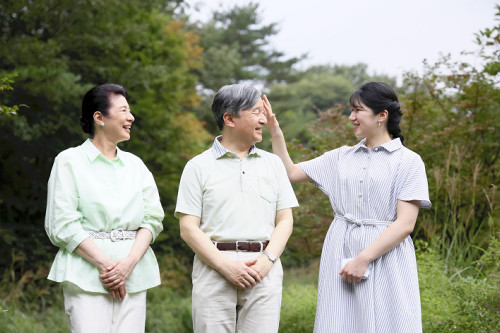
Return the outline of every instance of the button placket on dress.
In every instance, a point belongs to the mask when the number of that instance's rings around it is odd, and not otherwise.
[[[372,158],[372,150],[368,148],[368,152],[367,161],[364,167],[363,184],[364,195],[363,196],[363,203],[367,211],[370,212],[369,202],[369,198],[370,188],[369,189],[370,183],[369,185],[370,166]]]

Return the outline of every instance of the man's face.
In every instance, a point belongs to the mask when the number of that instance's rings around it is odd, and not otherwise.
[[[252,141],[252,144],[262,141],[263,128],[267,122],[267,120],[265,116],[265,112],[262,99],[259,99],[250,109],[242,110],[241,109],[239,117],[234,117],[235,128],[239,134],[241,134],[242,138],[247,140]]]

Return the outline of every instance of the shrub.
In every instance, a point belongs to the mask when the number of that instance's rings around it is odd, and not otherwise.
[[[317,288],[314,284],[291,284],[283,288],[283,296],[281,312],[280,327],[279,332],[293,333],[306,332],[311,332],[313,331],[316,308]]]

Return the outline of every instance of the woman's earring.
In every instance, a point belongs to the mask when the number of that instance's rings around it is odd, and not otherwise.
[[[380,120],[379,122],[378,120],[378,126],[382,125],[381,124]],[[103,127],[103,122],[102,125]]]
[[[100,126],[103,127],[104,127],[105,123],[101,121]],[[380,126],[380,123],[379,124]]]

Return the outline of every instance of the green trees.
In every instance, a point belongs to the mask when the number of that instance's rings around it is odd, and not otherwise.
[[[209,22],[193,24],[194,31],[200,36],[200,46],[204,49],[202,54],[204,66],[196,70],[203,88],[216,91],[223,85],[247,81],[267,83],[279,81],[288,81],[293,75],[292,66],[298,62],[299,58],[292,58],[284,59],[285,55],[281,52],[271,49],[269,38],[277,34],[279,30],[276,23],[262,25],[259,6],[256,2],[241,6],[237,5],[228,10],[215,11]]]
[[[268,95],[274,110],[280,113],[280,124],[287,136],[287,140],[297,139],[304,145],[308,145],[311,140],[312,131],[307,128],[306,124],[316,119],[321,112],[325,112],[331,108],[335,108],[339,105],[344,105],[344,111],[345,115],[350,108],[346,106],[351,93],[364,83],[370,81],[382,81],[395,85],[395,79],[384,75],[369,75],[366,64],[360,63],[352,66],[338,65],[323,65],[313,66],[305,70],[295,72],[296,80],[291,82],[279,82],[270,86]],[[270,149],[269,140],[265,141],[264,146]]]
[[[0,296],[5,300],[23,299],[26,304],[52,302],[47,286],[30,282],[44,280],[55,248],[50,245],[43,229],[47,181],[54,156],[62,150],[81,143],[84,138],[79,126],[80,105],[83,94],[94,85],[109,82],[121,83],[130,91],[132,111],[136,117],[131,140],[122,147],[140,156],[154,174],[166,212],[165,229],[155,244],[162,268],[162,281],[176,289],[189,285],[189,262],[191,254],[178,235],[178,223],[173,214],[179,177],[187,159],[207,148],[211,137],[204,128],[217,133],[209,106],[213,92],[225,84],[240,82],[258,83],[269,97],[286,135],[292,157],[296,161],[309,159],[337,146],[356,143],[346,113],[349,95],[365,81],[382,80],[396,87],[395,79],[382,75],[370,75],[366,65],[340,66],[319,65],[299,71],[292,66],[301,60],[288,57],[270,47],[269,37],[277,34],[276,24],[262,24],[258,5],[237,6],[229,10],[216,12],[208,22],[187,23],[176,15],[181,1],[147,0],[60,0],[18,1],[0,1],[0,205]],[[500,92],[498,83],[500,44],[498,24],[477,33],[477,41],[482,46],[480,67],[446,57],[433,64],[427,64],[424,75],[408,73],[398,93],[404,108],[402,128],[407,146],[420,154],[426,164],[433,208],[422,210],[414,233],[415,238],[426,240],[444,261],[449,272],[477,272],[480,276],[496,273],[492,268],[499,243],[489,237],[498,235],[499,127]],[[324,236],[332,218],[330,203],[320,191],[309,184],[294,185],[301,206],[295,210],[295,227],[283,259],[303,264],[319,256]],[[266,137],[260,147],[270,149],[270,137]]]
[[[202,49],[203,66],[193,70],[199,79],[198,84],[198,91],[202,99],[199,107],[193,109],[199,119],[203,120],[207,129],[216,134],[218,130],[214,122],[210,107],[212,97],[217,90],[224,85],[243,82],[251,82],[251,84],[268,85],[275,82],[284,82],[292,80],[296,77],[292,66],[299,62],[300,58],[286,58],[284,54],[271,48],[269,38],[277,34],[278,30],[276,23],[266,25],[262,24],[258,4],[251,3],[247,5],[237,5],[227,10],[215,11],[210,19],[206,22],[195,22],[191,24],[194,32],[200,36],[199,44]]]
[[[143,159],[155,176],[166,212],[166,231],[159,240],[160,247],[167,239],[172,247],[180,244],[172,214],[180,173],[187,158],[204,148],[204,143],[208,138],[199,121],[183,110],[197,104],[198,100],[194,86],[197,78],[190,72],[202,64],[196,35],[184,28],[184,22],[175,19],[171,11],[178,3],[157,0],[139,1],[96,0],[88,1],[42,0],[38,1],[5,1],[0,4],[0,77],[9,77],[14,71],[18,73],[12,91],[2,97],[2,105],[28,105],[20,108],[16,117],[0,117],[0,153],[2,160],[0,167],[0,267],[12,267],[12,278],[16,279],[39,263],[47,264],[55,249],[49,245],[43,229],[47,181],[54,156],[64,149],[82,143],[84,137],[79,125],[80,104],[83,94],[94,85],[112,81],[124,85],[130,92],[132,110],[136,118],[131,141],[125,144],[125,149],[137,154]],[[24,258],[13,263],[17,253]]]
[[[413,236],[426,240],[438,251],[450,273],[463,270],[482,276],[484,269],[479,269],[475,263],[488,247],[492,237],[498,238],[500,223],[497,188],[500,169],[500,120],[498,116],[500,108],[500,92],[497,72],[499,45],[497,27],[483,31],[479,40],[483,47],[480,52],[486,63],[476,67],[464,62],[454,61],[449,55],[434,64],[426,64],[424,75],[407,73],[398,94],[403,107],[402,131],[407,146],[421,155],[426,165],[432,209],[422,210]],[[303,261],[306,248],[314,257],[319,253],[321,236],[325,233],[332,215],[325,198],[320,198],[320,192],[301,185],[296,187],[296,194],[301,199],[301,206],[296,211],[296,223],[289,250]],[[320,111],[318,118],[307,126],[308,140],[289,143],[289,149],[296,161],[308,159],[345,144],[353,144],[355,140],[342,107]],[[273,103],[275,113],[280,110]],[[285,128],[285,136],[290,138]],[[305,97],[296,100],[306,101]],[[295,248],[303,250],[295,252]]]

